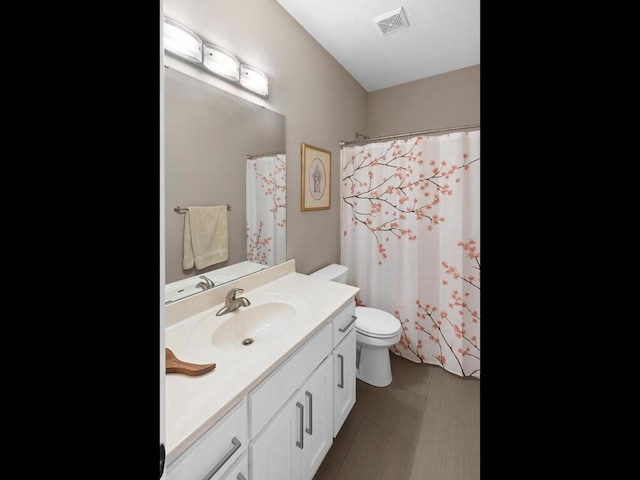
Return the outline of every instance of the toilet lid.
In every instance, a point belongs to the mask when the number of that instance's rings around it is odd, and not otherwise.
[[[389,313],[379,309],[368,307],[356,307],[356,329],[369,336],[383,338],[391,337],[397,334],[401,330],[401,325],[398,319]]]

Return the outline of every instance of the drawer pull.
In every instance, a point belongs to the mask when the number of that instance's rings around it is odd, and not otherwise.
[[[305,448],[304,447],[303,427],[304,419],[304,407],[300,402],[296,402],[296,406],[300,408],[300,441],[296,441],[296,446],[297,446],[301,449]]]
[[[340,373],[340,382],[337,386],[340,388],[344,388],[344,358],[340,353],[336,356],[341,360]]]
[[[227,452],[224,456],[213,468],[204,478],[208,480],[214,476],[220,469],[229,459],[241,446],[241,442],[234,436],[231,441],[234,446]]]
[[[357,317],[358,316],[352,315],[352,319],[345,327],[341,328],[339,328],[339,332],[343,333],[349,329],[352,324],[356,321]]]
[[[308,391],[304,392],[309,398],[309,427],[304,430],[310,435],[312,435],[312,421],[313,415],[312,398],[312,394]]]
[[[237,480],[246,480],[246,479],[242,473],[238,473],[237,478],[236,476]]]

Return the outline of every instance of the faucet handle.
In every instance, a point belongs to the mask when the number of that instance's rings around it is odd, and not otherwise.
[[[244,292],[244,289],[240,288],[233,288],[228,292],[226,296],[228,299],[235,300],[236,298],[236,293],[240,293]]]

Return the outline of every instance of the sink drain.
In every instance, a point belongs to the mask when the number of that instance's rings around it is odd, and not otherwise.
[[[243,345],[249,345],[253,343],[255,341],[251,338],[245,338],[242,342]]]

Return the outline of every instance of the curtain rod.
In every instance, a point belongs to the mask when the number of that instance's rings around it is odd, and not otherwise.
[[[450,127],[413,132],[383,136],[381,136],[370,138],[356,132],[356,137],[361,136],[365,138],[364,140],[342,141],[339,142],[341,147],[352,145],[358,145],[370,143],[380,140],[383,140],[421,135],[426,135],[431,133],[470,129],[479,128],[480,124],[478,124]]]
[[[284,155],[287,153],[283,151],[278,151],[280,152],[273,152],[260,154],[246,155],[246,159],[253,159],[262,157],[267,156]]]

